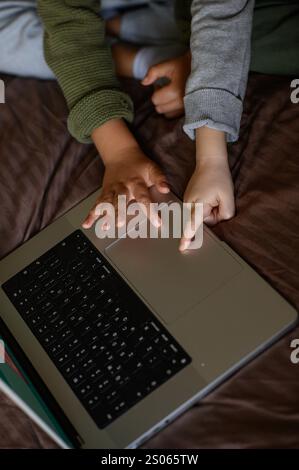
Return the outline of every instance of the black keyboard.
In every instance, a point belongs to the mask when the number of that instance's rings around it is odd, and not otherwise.
[[[189,364],[191,359],[153,314],[81,231],[77,230],[2,285],[4,291],[70,386],[75,394],[101,430]]]

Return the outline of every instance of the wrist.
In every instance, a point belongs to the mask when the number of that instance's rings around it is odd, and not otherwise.
[[[200,167],[204,166],[215,165],[220,165],[228,163],[228,154],[227,149],[226,136],[224,132],[209,128],[204,126],[196,130],[196,165]]]
[[[105,165],[112,163],[116,163],[123,160],[125,154],[127,157],[131,152],[134,153],[139,146],[136,140],[128,128],[125,122],[121,119],[114,119],[107,122],[98,128],[94,129],[91,136],[94,143]]]
[[[225,153],[209,154],[197,155],[196,162],[196,168],[199,169],[228,166],[228,156],[227,152]]]

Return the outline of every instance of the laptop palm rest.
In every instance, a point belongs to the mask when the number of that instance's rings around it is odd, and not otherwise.
[[[244,268],[218,243],[210,236],[208,232],[204,231],[203,247],[198,250],[191,250],[183,254],[178,251],[179,240],[174,238],[162,239],[141,238],[133,239],[129,237],[117,240],[105,249],[106,255],[136,290],[162,319],[168,324],[172,323],[197,304],[217,290]]]

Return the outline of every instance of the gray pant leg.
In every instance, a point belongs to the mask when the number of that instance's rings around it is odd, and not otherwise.
[[[101,0],[100,11],[101,15],[105,20],[109,20],[118,14],[132,8],[136,7],[145,6],[150,3],[151,0]]]
[[[120,32],[119,36],[121,40],[142,46],[138,52],[134,61],[133,68],[133,76],[137,79],[143,79],[151,66],[182,54],[186,51],[186,47],[179,42],[180,35],[175,18],[174,9],[174,0],[160,0],[162,1],[149,0],[148,4],[135,10],[134,9],[126,12],[122,15]],[[120,0],[125,4],[127,0]],[[110,1],[106,0],[107,4]]]
[[[0,72],[5,73],[28,77],[28,76],[44,79],[54,79],[55,77],[53,73],[46,63],[43,50],[43,27],[37,13],[37,6],[35,0],[1,0],[0,5]]]
[[[178,42],[179,35],[179,31],[176,23],[174,11],[174,0],[155,1],[151,0],[147,6],[139,8],[135,10],[129,11],[123,14],[121,22],[120,37],[122,40],[141,45],[166,45]]]
[[[134,78],[141,80],[145,77],[150,67],[170,59],[183,55],[186,51],[186,46],[182,44],[178,43],[179,44],[171,44],[163,46],[148,46],[141,48],[137,53],[133,65],[133,74]]]

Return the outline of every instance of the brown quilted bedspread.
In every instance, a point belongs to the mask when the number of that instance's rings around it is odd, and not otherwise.
[[[237,215],[233,220],[219,225],[214,231],[225,240],[295,306],[299,306],[299,106],[290,102],[290,79],[254,75],[250,77],[242,124],[241,139],[231,148],[230,161],[236,189]],[[6,89],[6,104],[0,106],[0,257],[5,255],[94,190],[100,185],[103,168],[94,148],[76,143],[66,131],[66,107],[56,83],[5,77]],[[299,447],[299,365],[290,363],[290,343],[292,338],[299,338],[299,327],[247,366],[145,445],[149,448],[202,448]],[[136,107],[135,131],[147,153],[163,167],[175,192],[181,195],[194,165],[194,145],[181,131],[181,121],[168,121],[156,115],[147,96],[141,88],[129,81],[123,84],[129,90],[134,88]],[[0,446],[5,448],[56,447],[52,442],[23,415],[8,399],[0,396]]]

